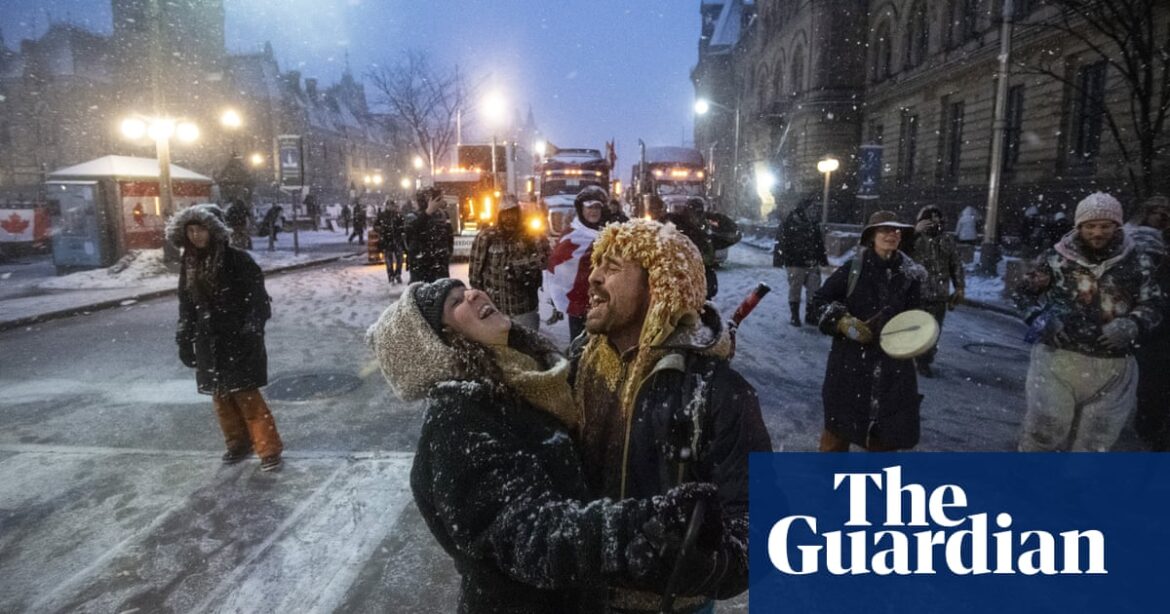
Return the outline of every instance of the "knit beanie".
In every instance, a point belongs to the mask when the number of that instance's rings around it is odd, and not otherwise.
[[[443,278],[433,282],[417,286],[414,290],[414,300],[423,318],[433,331],[442,338],[442,319],[445,300],[450,291],[457,287],[465,287],[461,280],[449,278]]]
[[[1098,220],[1105,220],[1112,221],[1120,225],[1124,224],[1122,206],[1118,200],[1110,195],[1102,192],[1096,192],[1091,194],[1078,203],[1075,214],[1075,226],[1079,227],[1083,223]]]

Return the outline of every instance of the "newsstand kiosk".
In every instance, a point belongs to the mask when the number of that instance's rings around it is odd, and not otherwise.
[[[49,173],[46,183],[46,198],[53,205],[53,259],[59,272],[110,266],[131,249],[157,249],[163,247],[166,221],[173,212],[162,211],[159,187],[159,165],[156,159],[110,155]],[[173,203],[177,211],[210,200],[213,179],[184,168],[171,165]]]

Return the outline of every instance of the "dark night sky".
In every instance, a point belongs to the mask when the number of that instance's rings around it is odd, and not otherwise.
[[[456,64],[495,85],[523,115],[531,104],[539,127],[556,145],[602,147],[605,139],[618,139],[619,168],[628,168],[636,156],[636,139],[643,138],[650,145],[676,145],[691,138],[693,89],[688,74],[696,60],[699,24],[698,2],[681,0],[370,0],[225,0],[228,50],[253,52],[270,39],[282,70],[298,68],[306,75],[333,82],[343,70],[346,50],[355,75],[360,77],[371,65],[391,62],[405,48],[428,50],[439,67]],[[112,28],[108,0],[0,0],[0,26],[9,49],[17,47],[19,39],[37,36],[48,26],[47,11],[54,21],[70,21],[107,34]]]

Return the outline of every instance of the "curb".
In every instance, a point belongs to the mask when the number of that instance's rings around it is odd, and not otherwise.
[[[85,314],[121,306],[127,301],[142,302],[177,294],[177,288],[168,288],[99,302],[25,317],[13,320],[0,321],[0,332],[49,321]],[[292,264],[263,271],[265,276],[280,274],[338,261],[345,258],[365,255],[366,251],[352,253]]]

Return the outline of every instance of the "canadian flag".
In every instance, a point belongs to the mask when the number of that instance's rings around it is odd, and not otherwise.
[[[34,240],[34,211],[30,209],[0,209],[0,241],[7,242],[29,242]]]

